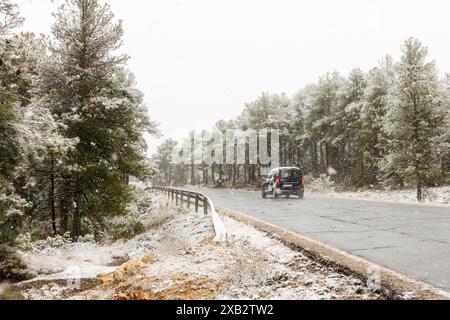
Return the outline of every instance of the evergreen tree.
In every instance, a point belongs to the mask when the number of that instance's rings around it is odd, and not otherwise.
[[[311,151],[312,169],[313,175],[317,176],[320,173],[326,172],[327,168],[332,167],[337,168],[340,175],[344,175],[344,164],[336,162],[344,160],[332,154],[338,154],[337,146],[341,146],[341,153],[345,152],[342,146],[345,146],[344,136],[336,133],[344,132],[340,129],[340,121],[336,118],[338,113],[343,108],[339,106],[339,93],[345,81],[338,72],[329,73],[319,79],[319,84],[309,87],[308,91],[310,96],[310,109],[305,120],[306,130],[309,131],[309,137],[311,141],[310,153]]]
[[[62,196],[59,189],[61,175],[64,171],[64,165],[67,161],[68,152],[74,148],[77,139],[67,139],[61,134],[65,126],[54,118],[50,111],[51,104],[45,91],[43,72],[49,62],[45,41],[42,37],[37,38],[31,33],[23,33],[15,36],[17,54],[25,66],[28,86],[22,85],[21,90],[21,104],[22,124],[19,131],[19,144],[22,150],[23,158],[17,169],[16,179],[15,183],[20,194],[31,203],[32,207],[25,211],[30,222],[40,222],[41,225],[49,227],[41,231],[43,237],[51,233],[55,236],[59,230],[63,234],[67,229],[64,223],[65,217],[61,218],[59,227],[57,221],[57,209],[58,201]]]
[[[365,170],[366,181],[368,184],[375,185],[382,179],[381,175],[380,165],[384,158],[385,154],[387,139],[383,131],[383,123],[387,110],[387,106],[390,89],[392,85],[393,69],[392,58],[386,57],[383,61],[380,66],[373,69],[369,72],[367,87],[364,93],[363,105],[361,111],[361,119],[360,146],[362,153]]]
[[[411,38],[406,40],[402,50],[401,60],[397,67],[397,77],[393,96],[391,100],[385,124],[387,131],[392,139],[389,144],[388,159],[394,163],[395,172],[401,179],[417,188],[417,200],[422,202],[422,191],[424,187],[434,183],[439,175],[439,159],[437,151],[439,138],[442,134],[444,116],[442,111],[437,74],[434,62],[426,62],[428,50],[417,39]]]
[[[142,94],[135,89],[133,77],[123,69],[129,57],[115,53],[121,44],[122,30],[121,22],[114,22],[114,17],[108,5],[102,5],[96,0],[67,0],[65,4],[54,14],[56,21],[52,28],[51,67],[46,71],[47,85],[53,113],[57,119],[61,119],[65,126],[64,135],[70,139],[79,139],[76,147],[69,155],[67,170],[62,184],[73,205],[63,206],[64,216],[71,212],[72,235],[75,240],[83,232],[82,225],[83,220],[100,227],[108,216],[126,213],[127,204],[131,197],[128,185],[128,175],[143,176],[149,172],[143,154],[146,148],[143,136],[144,132],[156,133],[155,125],[149,120],[142,101]]]
[[[0,242],[8,243],[12,241],[17,233],[20,220],[24,208],[28,205],[25,200],[18,195],[14,186],[14,182],[15,170],[21,159],[21,151],[19,139],[19,128],[21,121],[21,116],[20,107],[21,101],[20,90],[27,81],[22,62],[16,54],[16,44],[10,35],[13,29],[21,24],[23,20],[19,17],[17,6],[8,0],[0,0]]]
[[[0,0],[0,36],[3,37],[9,35],[16,28],[22,25],[23,19],[20,15],[17,5],[13,1],[9,0]]]
[[[153,156],[152,161],[156,168],[158,173],[153,178],[153,183],[156,185],[164,185],[169,186],[173,184],[177,178],[182,180],[185,176],[184,172],[181,177],[179,176],[180,172],[177,172],[178,177],[174,176],[175,171],[172,162],[172,154],[174,149],[178,143],[171,139],[167,139],[158,147],[155,155]]]
[[[330,159],[331,164],[338,162],[338,172],[341,177],[344,173],[346,184],[359,187],[367,184],[366,171],[364,163],[364,153],[363,149],[366,143],[361,134],[361,110],[363,106],[364,98],[364,93],[367,86],[366,75],[359,69],[355,69],[350,72],[339,93],[339,104],[337,110],[331,110],[334,117],[332,125],[334,129],[331,154],[327,155]]]
[[[443,178],[448,182],[450,182],[450,74],[447,74],[442,82],[442,93],[443,105],[442,103],[444,118],[444,128],[442,138],[440,142],[442,147],[441,151],[442,165],[441,164]]]

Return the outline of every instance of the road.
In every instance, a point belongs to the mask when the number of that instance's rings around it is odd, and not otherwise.
[[[291,199],[262,199],[259,192],[223,190],[219,189],[189,188],[189,190],[203,193],[211,198],[214,205],[235,210],[284,228],[376,263],[413,278],[423,281],[450,293],[450,208],[354,200],[340,199],[317,196],[307,196],[305,200]]]

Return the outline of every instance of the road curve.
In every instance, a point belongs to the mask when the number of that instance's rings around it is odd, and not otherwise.
[[[319,196],[308,196],[303,200],[293,199],[262,199],[259,192],[235,190],[209,189],[188,187],[190,191],[200,192],[210,197],[216,206],[232,209],[281,227],[363,258],[429,284],[450,293],[450,208],[343,199],[330,198]]]

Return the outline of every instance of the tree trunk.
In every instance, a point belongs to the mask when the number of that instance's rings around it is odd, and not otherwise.
[[[318,177],[319,170],[318,165],[319,167],[318,160],[318,147],[316,142],[313,142],[311,147],[312,151],[312,156],[311,156],[313,175],[314,177]]]
[[[195,151],[194,138],[194,134],[191,134],[191,185],[196,185],[195,172],[195,157],[194,153]]]
[[[235,163],[232,167],[232,186],[234,187],[236,184],[236,176],[237,172],[236,172],[237,170],[236,165]]]
[[[81,229],[81,213],[80,209],[81,203],[81,194],[79,182],[78,177],[76,183],[75,199],[76,209],[75,207],[73,222],[73,233],[72,238],[74,242],[77,242],[80,235]]]
[[[61,197],[60,200],[60,231],[63,236],[68,230],[68,220],[69,216],[67,210],[66,202],[64,197]]]
[[[423,201],[422,186],[420,185],[418,185],[417,190],[417,198],[418,202],[422,202]]]
[[[130,175],[127,173],[123,173],[123,182],[128,185],[129,185],[130,181]]]
[[[192,163],[191,168],[191,185],[195,185],[196,184],[195,177],[195,167]]]
[[[212,164],[211,170],[211,174],[212,184],[215,185],[215,179],[216,181],[215,177],[216,165],[214,164]]]
[[[54,155],[53,153],[50,153],[51,168],[51,172],[50,177],[51,183],[50,198],[49,196],[50,201],[51,215],[52,222],[53,234],[55,237],[57,234],[56,218],[55,191],[55,179],[54,168],[55,164]]]

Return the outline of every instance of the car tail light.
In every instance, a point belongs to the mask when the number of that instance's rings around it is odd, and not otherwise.
[[[304,183],[304,179],[305,181],[304,176],[300,176],[300,180],[302,183],[303,185]]]
[[[277,176],[276,179],[276,187],[279,188],[281,184],[280,180],[280,176]]]

